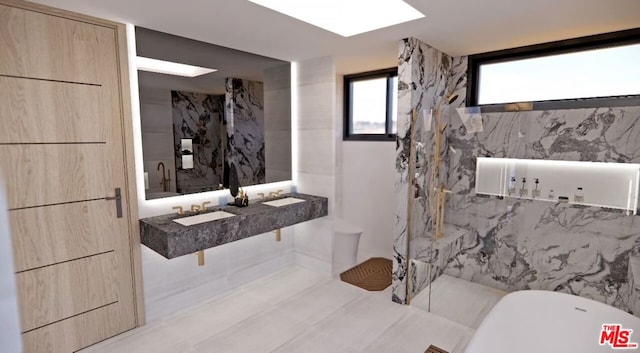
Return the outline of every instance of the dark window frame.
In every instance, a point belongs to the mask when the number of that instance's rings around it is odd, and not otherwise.
[[[392,85],[393,80],[391,78],[398,76],[398,72],[397,67],[347,75],[344,76],[344,104],[343,141],[396,141],[396,133],[392,133],[392,105],[393,98],[390,94],[393,88]],[[383,78],[387,77],[386,107],[385,134],[354,134],[350,133],[351,120],[352,114],[352,100],[351,83],[356,81],[379,78]]]
[[[600,49],[631,44],[640,44],[640,28],[557,41],[484,53],[468,56],[467,83],[467,106],[478,106],[479,70],[481,65],[541,57],[550,55],[570,53],[593,49]],[[533,110],[591,108],[607,106],[635,106],[640,105],[640,95],[633,95],[629,96],[617,96],[537,101],[533,101]],[[503,103],[480,105],[483,112],[502,112],[506,111]]]

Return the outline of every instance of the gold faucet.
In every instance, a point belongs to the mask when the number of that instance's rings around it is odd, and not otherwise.
[[[174,206],[176,207],[172,207],[172,209],[177,210],[178,210],[178,215],[182,215],[184,214],[183,207],[181,206]]]
[[[206,210],[206,205],[211,204],[211,202],[207,201],[206,201],[202,203],[200,207],[202,211]]]
[[[269,193],[269,197],[275,197],[280,196],[283,191],[284,190],[280,189],[279,190],[272,192]]]
[[[260,197],[260,201],[261,200],[265,199],[265,194],[263,193],[258,193],[256,194]]]
[[[171,181],[170,174],[170,169],[167,170],[166,177],[165,176],[165,166],[163,162],[159,162],[157,168],[159,172],[161,168],[162,170],[162,179],[160,183],[163,187],[163,192],[168,192],[169,190],[169,182]]]
[[[201,210],[200,205],[191,205],[191,211],[192,213],[196,213],[197,211]]]

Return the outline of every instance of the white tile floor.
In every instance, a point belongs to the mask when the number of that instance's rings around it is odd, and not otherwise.
[[[397,353],[424,352],[429,345],[433,344],[452,353],[462,353],[474,330],[468,325],[461,324],[415,307],[396,304],[391,301],[390,287],[383,292],[368,292],[335,279],[298,267],[291,267],[279,273],[257,280],[217,298],[177,314],[125,333],[81,351],[85,353],[120,352],[186,353],[207,352],[232,353],[238,352],[319,353],[349,353],[364,352]]]

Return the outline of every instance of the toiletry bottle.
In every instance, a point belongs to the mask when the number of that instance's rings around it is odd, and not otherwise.
[[[575,194],[574,197],[574,202],[580,203],[578,202],[584,202],[583,188],[578,186]]]
[[[535,186],[533,190],[532,191],[532,196],[533,198],[538,197],[540,196],[541,192],[539,189],[539,178],[535,178],[534,180]]]
[[[528,191],[526,188],[526,179],[524,176],[522,179],[522,187],[519,192],[521,198],[522,197],[527,197],[528,195]]]
[[[508,195],[510,196],[515,194],[516,186],[515,188],[516,181],[516,177],[514,176],[510,178],[510,180],[508,190]]]

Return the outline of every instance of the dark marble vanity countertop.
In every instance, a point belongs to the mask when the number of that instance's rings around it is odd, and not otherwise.
[[[223,211],[236,215],[231,217],[188,226],[181,225],[172,220],[196,215],[188,212],[181,216],[176,213],[142,219],[140,220],[142,244],[169,259],[177,257],[278,229],[328,215],[328,198],[298,193],[293,193],[263,200],[250,200],[249,206],[245,207],[226,206],[222,207],[218,206],[210,207],[200,214],[218,211]],[[262,202],[280,199],[288,197],[294,197],[306,201],[277,207],[262,204]]]

